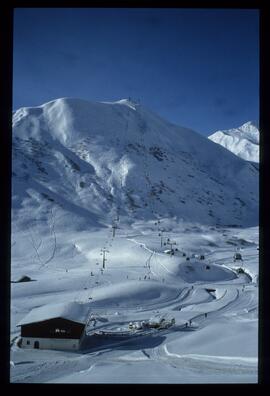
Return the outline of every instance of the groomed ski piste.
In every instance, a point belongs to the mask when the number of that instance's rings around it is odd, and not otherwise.
[[[258,301],[258,252],[257,248],[258,228],[243,229],[216,227],[204,227],[191,224],[169,225],[169,220],[160,222],[136,223],[131,227],[119,222],[114,236],[111,228],[97,232],[72,235],[68,232],[61,234],[62,241],[76,240],[73,254],[65,249],[58,251],[58,267],[49,263],[37,269],[27,267],[27,274],[35,281],[12,284],[11,381],[19,382],[41,383],[45,382],[66,383],[251,383],[257,381]],[[33,307],[75,301],[88,305],[90,318],[81,350],[77,352],[50,350],[23,349],[18,346],[19,330],[16,325]],[[159,321],[163,318],[169,322],[173,317],[176,322],[167,328],[130,330],[129,325],[154,320]],[[174,255],[164,253],[158,229],[163,222],[168,232],[163,231],[164,238],[175,241],[177,249]],[[20,258],[12,271],[18,275],[24,274],[28,257]],[[100,246],[108,250],[105,269],[101,272]],[[233,262],[236,246],[243,258],[242,262]],[[44,238],[43,243],[48,248],[50,242]],[[203,253],[206,259],[200,261],[198,256]],[[238,273],[237,269],[242,268],[245,272]],[[23,247],[25,240],[18,241]],[[183,257],[183,251],[190,259]]]
[[[12,229],[10,375],[12,383],[177,383],[256,383],[258,358],[258,254],[257,200],[258,172],[254,166],[192,131],[171,125],[143,108],[126,100],[108,104],[96,104],[70,99],[60,99],[36,108],[22,108],[13,115],[13,196]],[[20,324],[35,307],[49,310],[56,304],[68,304],[73,302],[83,304],[88,313],[86,333],[79,351],[71,351],[20,348]],[[242,260],[233,260],[236,253],[241,254]]]

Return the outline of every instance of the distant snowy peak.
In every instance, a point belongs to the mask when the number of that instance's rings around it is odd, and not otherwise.
[[[250,121],[237,128],[235,128],[228,130],[218,131],[213,134],[209,136],[209,139],[216,143],[221,145],[241,158],[245,160],[254,162],[259,163],[259,140],[260,136],[259,132],[258,125],[255,121]]]
[[[255,141],[258,145],[259,143],[259,127],[257,122],[253,121],[250,121],[244,124],[240,127],[239,128],[240,131],[242,131],[251,137],[255,138],[255,139],[254,143]]]

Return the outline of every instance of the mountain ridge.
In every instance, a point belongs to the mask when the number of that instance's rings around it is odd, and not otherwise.
[[[49,207],[55,205],[61,208],[65,215],[72,213],[72,218],[80,217],[82,222],[97,226],[106,223],[113,217],[120,215],[128,219],[144,219],[168,217],[209,224],[256,224],[258,216],[258,171],[249,164],[191,129],[183,128],[170,123],[140,105],[126,99],[114,102],[89,102],[85,100],[70,98],[60,98],[39,106],[18,109],[13,116],[13,218],[21,217],[21,223],[31,216],[45,217]]]
[[[257,163],[259,163],[259,139],[260,137],[259,133],[258,124],[254,121],[248,121],[239,127],[226,130],[219,130],[212,134],[208,138],[212,141],[221,145],[236,155],[245,160]]]

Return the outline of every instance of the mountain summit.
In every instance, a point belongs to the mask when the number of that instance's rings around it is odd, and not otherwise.
[[[258,220],[258,171],[253,165],[237,157],[219,145],[189,129],[174,125],[156,115],[141,105],[125,99],[111,103],[94,103],[83,100],[70,98],[61,98],[37,107],[18,109],[13,116],[13,219],[23,224],[36,219],[46,219],[49,208],[56,207],[63,214],[62,219],[69,224],[72,219],[80,219],[81,223],[90,225],[107,224],[116,215],[130,220],[168,217],[206,224],[219,224],[256,225]]]
[[[259,161],[259,131],[257,123],[253,121],[250,121],[237,128],[230,129],[228,130],[218,131],[213,134],[209,136],[209,139],[223,146],[241,158],[245,160],[258,163]]]

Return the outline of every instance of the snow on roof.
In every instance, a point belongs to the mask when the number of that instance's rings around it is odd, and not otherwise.
[[[28,313],[18,324],[17,326],[21,326],[27,324],[58,318],[63,318],[75,322],[85,324],[89,310],[89,306],[87,304],[83,304],[74,302],[68,302],[70,303],[52,304],[46,305],[41,307],[35,308]]]

